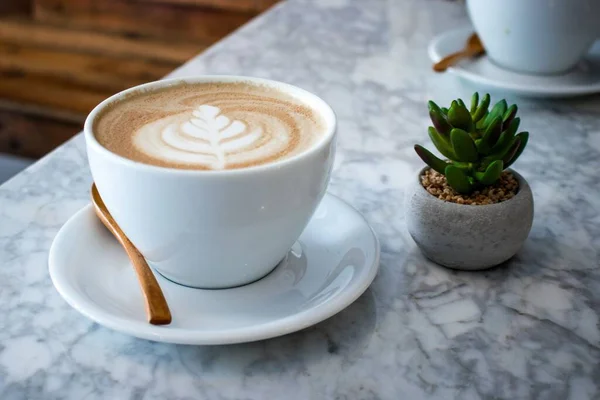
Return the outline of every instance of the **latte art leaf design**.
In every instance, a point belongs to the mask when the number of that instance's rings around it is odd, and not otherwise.
[[[246,132],[247,128],[243,122],[236,120],[232,121],[226,116],[221,114],[221,110],[217,107],[206,105],[202,105],[192,112],[193,117],[188,121],[183,123],[179,128],[181,132],[190,137],[196,139],[202,139],[205,143],[195,143],[192,145],[188,143],[183,150],[214,156],[215,160],[213,164],[213,168],[218,169],[223,169],[226,164],[226,153],[241,149],[250,145],[260,138],[261,134],[260,130],[256,130],[251,132]],[[174,147],[179,147],[175,143],[179,134],[175,126],[171,125],[163,132],[163,140]]]
[[[184,164],[199,165],[213,169],[224,169],[242,155],[258,149],[269,149],[260,141],[263,134],[262,128],[249,129],[248,124],[237,120],[233,120],[222,114],[220,108],[205,104],[199,106],[191,112],[169,116],[142,126],[135,134],[134,143],[138,150],[156,159]]]

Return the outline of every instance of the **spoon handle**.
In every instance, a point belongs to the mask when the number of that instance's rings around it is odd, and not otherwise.
[[[439,61],[433,65],[433,70],[436,72],[444,72],[445,70],[453,65],[463,58],[471,56],[471,51],[463,50],[458,52],[451,54],[443,58]]]
[[[163,325],[171,323],[171,314],[168,305],[161,289],[155,277],[142,254],[137,249],[129,240],[127,237],[123,236],[120,240],[133,266],[140,284],[145,301],[146,313],[148,317],[149,323],[156,325]]]
[[[156,325],[163,325],[170,324],[172,319],[168,305],[161,289],[154,275],[142,254],[137,249],[121,229],[106,207],[94,183],[91,189],[92,202],[97,216],[106,227],[120,243],[126,252],[135,270],[142,292],[145,302],[146,313],[149,323]]]

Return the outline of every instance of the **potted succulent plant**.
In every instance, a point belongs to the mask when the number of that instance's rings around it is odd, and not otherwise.
[[[429,128],[429,136],[436,148],[446,159],[439,158],[421,145],[415,145],[415,151],[427,165],[413,182],[407,194],[406,219],[409,232],[425,256],[437,263],[452,268],[470,270],[485,269],[499,264],[509,259],[521,248],[529,233],[533,219],[533,199],[531,189],[524,178],[509,167],[517,160],[526,146],[529,135],[526,131],[517,134],[520,121],[516,105],[509,106],[505,100],[501,100],[489,110],[490,97],[487,93],[480,101],[479,95],[474,93],[469,110],[461,99],[454,100],[449,109],[439,107],[433,102],[429,101],[429,111],[433,126]]]

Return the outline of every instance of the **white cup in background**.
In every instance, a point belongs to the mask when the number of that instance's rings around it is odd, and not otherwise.
[[[467,0],[467,8],[471,20],[486,49],[487,53],[491,60],[500,66],[517,71],[533,74],[557,74],[565,72],[574,67],[586,54],[594,42],[600,35],[600,0]]]
[[[110,97],[95,108],[87,118],[84,129],[90,168],[100,194],[111,214],[127,236],[145,257],[151,266],[170,280],[188,286],[206,288],[223,288],[246,284],[265,276],[284,258],[309,221],[325,193],[329,180],[335,152],[336,122],[332,109],[320,98],[302,89],[283,83],[255,78],[224,76],[204,76],[200,77],[155,82],[135,87]],[[167,168],[144,164],[124,158],[109,151],[96,140],[93,130],[94,120],[105,107],[135,91],[156,89],[182,81],[192,83],[249,81],[271,86],[299,99],[319,112],[326,124],[326,130],[316,144],[299,155],[264,165],[234,170],[208,171]]]

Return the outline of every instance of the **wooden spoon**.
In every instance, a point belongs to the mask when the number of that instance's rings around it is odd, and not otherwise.
[[[468,39],[466,43],[466,47],[462,50],[458,52],[448,55],[432,66],[435,72],[444,72],[448,68],[457,63],[460,59],[479,56],[485,52],[483,45],[476,33],[473,33]]]
[[[160,287],[153,273],[142,255],[126,236],[116,222],[106,207],[94,183],[91,189],[92,202],[97,216],[107,228],[121,244],[125,250],[135,270],[145,301],[146,312],[149,323],[155,325],[163,325],[170,324],[172,319],[168,305]]]

